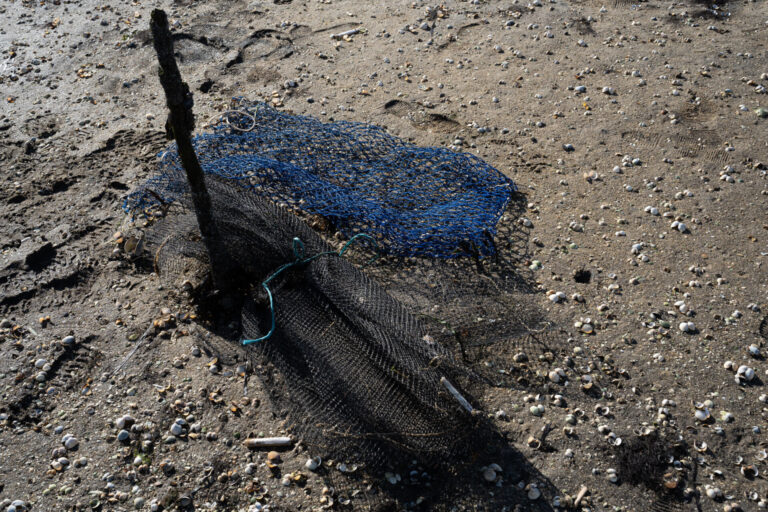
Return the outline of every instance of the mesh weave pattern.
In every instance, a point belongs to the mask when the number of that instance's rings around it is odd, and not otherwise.
[[[279,274],[270,284],[275,301],[275,332],[269,339],[247,346],[261,368],[260,375],[276,409],[288,418],[293,432],[317,453],[331,453],[336,460],[354,461],[371,470],[400,466],[415,458],[425,462],[453,460],[470,450],[473,440],[482,441],[476,430],[477,418],[463,409],[440,380],[446,378],[459,389],[470,373],[454,360],[448,349],[433,341],[424,323],[345,257],[325,254],[306,263],[296,265]],[[243,285],[240,310],[242,338],[258,338],[270,330],[271,320],[261,282],[279,265],[294,259],[292,238],[300,238],[308,255],[333,252],[333,248],[295,215],[224,180],[210,176],[206,181],[212,200],[214,219]],[[193,216],[185,206],[148,232],[147,248],[154,252],[154,260],[161,273],[190,271],[189,262],[207,263],[204,247]],[[182,198],[178,203],[189,204],[188,198]]]
[[[204,172],[234,181],[258,195],[279,204],[326,217],[348,238],[360,232],[376,237],[385,251],[396,255],[447,258],[468,255],[494,255],[495,227],[516,188],[512,181],[477,157],[440,148],[421,148],[388,134],[377,126],[347,122],[323,123],[312,118],[282,113],[262,103],[248,104],[240,102],[211,133],[198,135],[193,142]],[[159,173],[127,198],[124,207],[133,211],[176,200],[186,192],[186,180],[175,144],[161,155]]]

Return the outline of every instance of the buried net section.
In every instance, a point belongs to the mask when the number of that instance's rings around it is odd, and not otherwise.
[[[233,182],[258,196],[289,207],[325,217],[347,238],[362,232],[375,238],[383,251],[394,255],[448,258],[470,255],[493,256],[495,228],[516,188],[511,180],[476,156],[441,148],[422,148],[390,135],[377,126],[348,122],[324,123],[313,118],[282,113],[265,104],[233,100],[233,110],[224,114],[212,132],[196,136],[193,143],[204,172]],[[158,174],[130,195],[123,206],[133,212],[178,200],[187,190],[186,179],[176,147],[173,143],[161,156]]]

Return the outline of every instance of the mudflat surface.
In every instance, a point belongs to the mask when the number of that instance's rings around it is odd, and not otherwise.
[[[517,182],[527,208],[519,221],[529,229],[523,273],[533,269],[534,301],[566,335],[554,359],[538,361],[542,391],[498,389],[483,397],[484,409],[535,471],[509,475],[502,486],[541,484],[545,495],[518,507],[545,510],[572,502],[583,485],[588,490],[577,509],[608,510],[754,510],[767,505],[765,347],[768,342],[768,120],[761,108],[768,108],[768,5],[764,2],[626,1],[446,2],[434,23],[426,20],[425,3],[328,0],[264,2],[2,2],[0,7],[0,454],[0,499],[4,509],[21,499],[31,510],[190,508],[205,510],[314,509],[325,505],[323,477],[303,468],[309,454],[295,449],[282,453],[281,473],[303,472],[306,484],[285,486],[265,466],[265,453],[249,452],[241,443],[248,435],[282,435],[286,431],[254,378],[245,397],[239,369],[244,353],[194,320],[194,305],[116,245],[114,233],[133,229],[121,208],[124,195],[154,173],[157,153],[164,148],[165,108],[148,27],[150,9],[163,6],[172,20],[180,69],[194,92],[199,128],[226,108],[233,96],[264,100],[283,110],[329,120],[369,121],[421,146],[451,146],[481,157]],[[128,414],[141,426],[127,443],[118,442],[116,420]],[[173,443],[166,440],[177,416],[196,427]],[[649,426],[663,433],[662,448],[642,440]],[[496,491],[477,471],[478,495]],[[563,367],[567,382],[551,383],[548,372]],[[745,364],[756,376],[740,381],[735,370]],[[78,439],[76,448],[62,448],[66,433]],[[548,424],[552,429],[543,443],[532,441]],[[354,29],[360,31],[340,41],[330,35]],[[600,384],[584,392],[585,374]],[[372,476],[373,486],[388,487],[383,476]],[[530,413],[533,403],[545,406],[540,417]]]

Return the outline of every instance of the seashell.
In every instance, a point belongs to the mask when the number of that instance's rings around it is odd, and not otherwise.
[[[707,443],[703,441],[699,442],[700,441],[694,441],[693,445],[696,450],[697,451],[701,453],[706,453],[708,449],[708,447]]]
[[[493,463],[488,466],[491,470],[492,469],[498,473],[499,473],[503,472],[502,468],[497,463]]]
[[[752,479],[758,477],[759,471],[755,465],[742,465],[740,469],[742,475],[749,479]]]
[[[513,361],[516,363],[520,363],[527,362],[528,358],[526,354],[524,353],[518,353],[513,356]]]
[[[530,484],[528,487],[527,495],[529,499],[533,501],[539,499],[537,498],[541,497],[541,492],[535,484]]]
[[[724,496],[722,492],[719,488],[710,486],[708,486],[710,485],[706,486],[705,494],[706,494],[708,498],[715,500],[720,499]]]
[[[745,365],[741,365],[737,370],[735,378],[735,381],[740,384],[743,383],[747,383],[751,381],[755,378],[755,371],[750,367]]]
[[[344,463],[337,464],[337,468],[340,472],[345,473],[352,473],[354,472],[359,468],[355,465],[348,465]]]
[[[485,481],[490,482],[495,482],[497,478],[497,474],[495,470],[489,467],[487,467],[482,471],[482,475]]]
[[[707,408],[700,408],[702,409],[697,409],[695,412],[695,418],[699,421],[704,422],[708,421],[711,417],[710,412]]]
[[[763,450],[759,451],[756,456],[758,460],[763,461],[767,459],[768,457],[768,450],[767,452],[764,448]]]
[[[666,473],[663,478],[664,486],[668,489],[675,489],[679,483],[678,477],[672,473]]]
[[[723,366],[725,370],[730,370],[732,371],[734,367],[734,363],[732,361],[728,360],[729,361],[724,362]]]
[[[571,427],[567,427],[567,426],[563,428],[563,433],[568,437],[572,436],[574,433],[574,429]]]
[[[595,413],[602,416],[608,416],[610,413],[610,408],[600,405],[596,405],[594,409]]]
[[[309,471],[314,471],[321,465],[322,461],[321,457],[320,458],[319,456],[308,459],[305,464],[306,469],[311,470]]]
[[[529,436],[527,440],[527,445],[535,450],[538,450],[541,446],[542,445],[541,441],[533,436]]]

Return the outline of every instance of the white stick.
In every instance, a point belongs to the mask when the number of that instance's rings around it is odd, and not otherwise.
[[[353,35],[359,33],[359,28],[354,28],[356,29],[353,29],[336,34],[331,34],[330,38],[335,39],[340,39],[344,37],[345,36]]]
[[[459,392],[445,377],[441,377],[440,381],[443,385],[455,399],[459,402],[462,407],[470,413],[472,413],[474,409],[471,405]]]
[[[277,447],[283,447],[290,446],[292,442],[291,437],[272,437],[270,438],[249,438],[244,441],[245,446],[250,449],[268,448]]]
[[[574,501],[574,506],[577,507],[579,506],[587,491],[587,487],[586,486],[582,486],[575,500]]]

